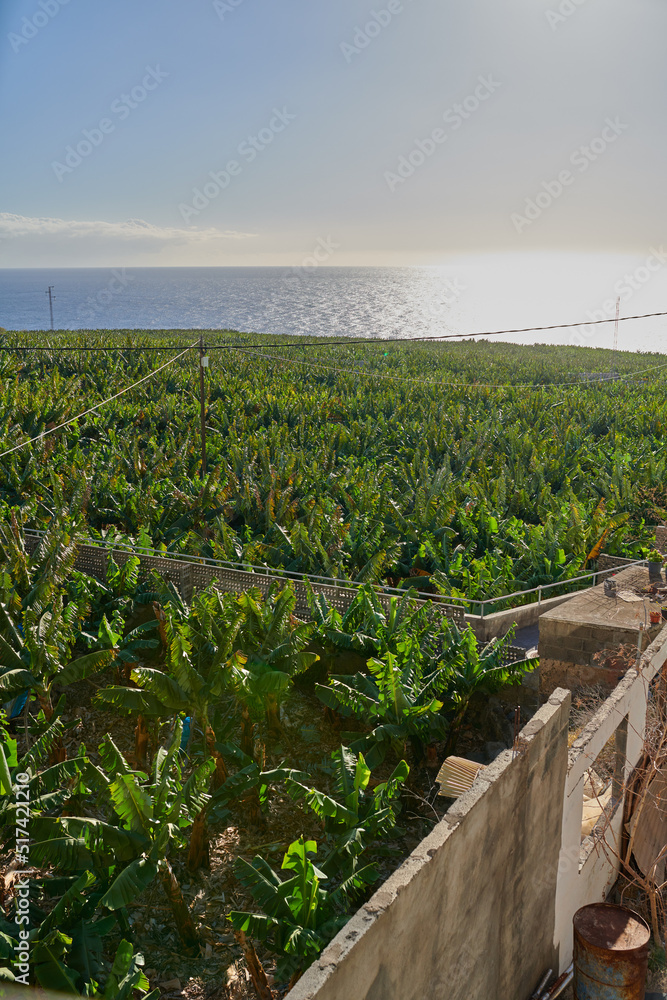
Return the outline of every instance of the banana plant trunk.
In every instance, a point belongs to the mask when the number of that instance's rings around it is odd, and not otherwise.
[[[244,705],[242,710],[241,725],[241,737],[240,742],[241,750],[249,757],[254,758],[254,737],[255,727],[250,715],[248,708]]]
[[[270,986],[264,969],[258,957],[252,941],[247,938],[243,931],[235,931],[235,935],[243,951],[246,964],[259,1000],[274,1000],[274,994]]]
[[[198,948],[200,944],[198,933],[188,907],[182,894],[181,888],[168,860],[163,858],[159,867],[159,876],[172,911],[179,936],[186,948],[194,950]]]
[[[135,758],[137,766],[143,770],[146,766],[146,760],[149,736],[148,730],[143,716],[139,714],[135,731]]]
[[[205,734],[206,746],[208,752],[215,762],[215,770],[212,777],[211,790],[216,791],[227,779],[228,773],[224,759],[221,753],[215,748],[216,738],[214,731],[210,725],[207,724]]]
[[[281,730],[280,715],[280,709],[277,697],[271,693],[266,699],[265,707],[267,723],[270,731],[275,735],[279,734]]]
[[[208,835],[206,817],[207,808],[205,807],[196,815],[191,832],[187,865],[189,871],[193,872],[197,870],[205,863],[210,864]]]

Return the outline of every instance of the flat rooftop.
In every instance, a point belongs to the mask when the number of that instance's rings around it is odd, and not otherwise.
[[[597,626],[626,631],[650,630],[650,611],[660,611],[662,602],[667,603],[667,584],[663,576],[656,587],[665,589],[664,598],[659,594],[654,595],[643,593],[650,585],[648,568],[635,567],[620,571],[611,578],[615,581],[617,589],[615,596],[605,596],[603,583],[584,592],[540,616],[540,623],[548,621]],[[660,630],[662,622],[653,628]]]

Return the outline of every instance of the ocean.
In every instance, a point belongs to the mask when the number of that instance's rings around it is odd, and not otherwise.
[[[232,329],[256,333],[346,337],[411,337],[482,333],[516,327],[587,321],[614,316],[616,296],[622,296],[621,316],[667,309],[667,267],[646,268],[641,257],[552,255],[502,255],[472,258],[438,267],[221,267],[0,269],[0,326],[8,330],[49,330],[50,320],[47,287],[53,286],[54,329]],[[499,339],[524,343],[547,342],[610,348],[613,341],[613,323],[569,330],[503,335]],[[620,324],[619,350],[667,352],[667,323],[662,319]]]

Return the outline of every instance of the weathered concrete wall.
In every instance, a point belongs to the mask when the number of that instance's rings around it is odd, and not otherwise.
[[[642,752],[650,682],[667,661],[667,625],[642,655],[637,669],[629,670],[571,747],[568,756],[568,769],[563,807],[562,841],[556,897],[556,943],[560,957],[560,972],[572,961],[572,918],[578,908],[588,903],[603,900],[615,882],[620,866],[618,858],[623,810],[625,784]],[[616,734],[617,755],[615,781],[615,807],[607,823],[582,842],[581,829],[584,784],[588,769],[595,766],[596,759],[606,744]]]
[[[659,610],[659,606],[648,599],[629,602],[617,597],[606,597],[602,584],[574,597],[566,605],[547,611],[539,619],[540,689],[544,695],[557,686],[573,688],[583,685],[600,684],[611,691],[626,671],[627,664],[613,658],[606,662],[602,659],[595,660],[595,654],[607,649],[612,650],[623,644],[643,650],[660,631],[661,624],[648,627],[650,611]],[[641,590],[649,581],[648,571],[642,567],[620,571],[615,577],[618,589]]]
[[[540,658],[540,690],[544,693],[561,686],[574,689],[583,685],[599,685],[611,691],[624,675],[628,664],[612,656],[597,662],[593,661],[594,654],[606,650],[614,651],[621,643],[637,648],[638,635],[636,630],[616,629],[609,627],[540,620],[538,653]],[[659,625],[641,634],[640,649],[644,650],[660,629]]]
[[[540,602],[534,602],[517,608],[500,611],[484,616],[465,614],[465,622],[471,626],[479,642],[488,642],[491,638],[504,636],[514,623],[520,628],[536,624],[542,614],[563,604],[573,599],[581,591],[547,599]]]
[[[450,1000],[488,997],[498,1000],[514,1000],[528,996],[545,970],[558,964],[555,929],[555,878],[540,877],[544,868],[557,872],[561,837],[562,804],[567,766],[567,734],[570,692],[556,691],[522,731],[522,750],[514,759],[508,750],[487,769],[471,791],[457,800],[437,827],[355,915],[288,995],[289,1000]]]

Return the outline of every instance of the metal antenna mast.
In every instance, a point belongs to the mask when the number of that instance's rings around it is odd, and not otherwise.
[[[54,329],[53,304],[55,297],[52,293],[54,286],[49,286],[45,294],[47,294],[49,298],[50,317],[51,331],[55,330]]]

